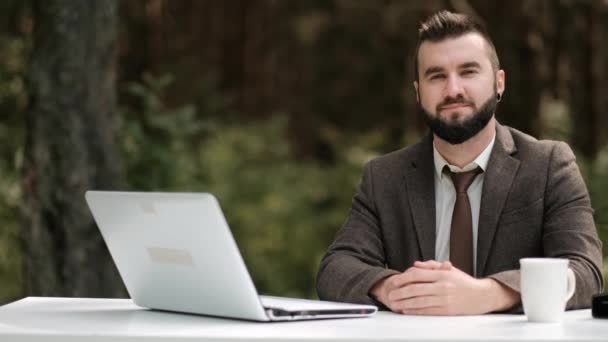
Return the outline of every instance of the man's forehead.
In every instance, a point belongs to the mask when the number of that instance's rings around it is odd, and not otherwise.
[[[468,33],[457,37],[445,39],[437,42],[427,41],[423,42],[420,46],[419,53],[419,64],[422,70],[422,68],[452,65],[458,65],[470,62],[476,62],[482,65],[487,65],[491,66],[489,55],[489,49],[488,44],[480,34],[476,33]]]

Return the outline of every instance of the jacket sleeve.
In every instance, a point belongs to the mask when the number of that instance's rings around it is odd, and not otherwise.
[[[569,146],[564,143],[557,143],[553,148],[548,169],[548,179],[545,193],[542,241],[545,257],[566,258],[570,260],[569,267],[573,270],[576,280],[576,289],[574,294],[567,304],[568,309],[586,308],[590,306],[592,295],[601,292],[603,288],[602,265],[602,245],[597,233],[593,217],[593,213],[588,192],[583,179],[577,166],[575,157]],[[491,275],[490,277],[515,290],[520,292],[520,270],[510,270]]]
[[[335,239],[322,260],[317,278],[317,291],[320,299],[335,301],[380,305],[369,294],[370,289],[380,280],[398,272],[386,268],[383,242],[378,214],[373,199],[373,186],[372,161],[365,166],[362,180],[352,202],[352,206],[348,218],[337,234]]]

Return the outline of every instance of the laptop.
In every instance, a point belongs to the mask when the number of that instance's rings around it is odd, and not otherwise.
[[[376,306],[265,296],[259,296],[217,200],[211,193],[175,193],[88,191],[84,196],[130,296],[136,305],[152,309],[258,321],[283,321],[313,319],[359,317],[372,316],[377,310]]]

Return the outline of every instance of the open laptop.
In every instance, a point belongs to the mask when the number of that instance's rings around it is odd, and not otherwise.
[[[153,309],[261,321],[282,321],[308,319],[363,317],[373,315],[378,309],[374,306],[263,296],[259,296],[216,198],[210,193],[159,193],[96,191],[88,191],[84,196],[134,304]]]

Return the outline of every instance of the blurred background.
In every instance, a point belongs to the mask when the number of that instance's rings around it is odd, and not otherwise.
[[[446,9],[477,16],[487,24],[507,76],[507,90],[496,114],[500,121],[540,138],[565,140],[572,145],[591,194],[596,223],[603,241],[608,240],[608,150],[605,130],[608,126],[608,0],[515,0],[511,1],[271,0],[5,0],[0,3],[0,304],[31,295],[58,296],[121,297],[127,295],[83,199],[87,189],[123,189],[145,191],[211,191],[218,196],[254,279],[261,293],[315,298],[314,281],[320,259],[346,217],[365,161],[417,141],[427,129],[416,111],[414,92],[414,51],[419,23],[436,10]]]

